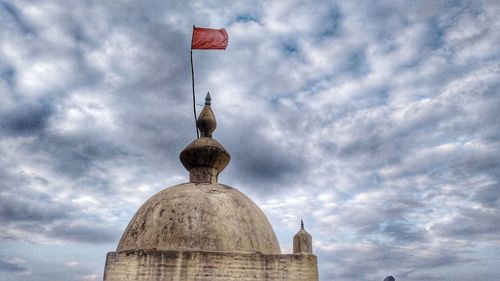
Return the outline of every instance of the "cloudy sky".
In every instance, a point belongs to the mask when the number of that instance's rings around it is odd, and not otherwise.
[[[377,281],[391,274],[398,280],[498,280],[500,259],[500,10],[499,1],[226,1],[0,1],[0,281],[101,281],[106,253],[115,249],[121,234],[135,211],[149,197],[168,186],[187,181],[187,173],[178,160],[178,153],[195,138],[192,110],[189,54],[192,25],[218,28],[225,27],[230,37],[227,51],[194,51],[198,111],[207,90],[211,93],[219,127],[214,136],[232,154],[232,161],[220,177],[220,182],[234,186],[251,197],[265,211],[278,236],[283,252],[291,252],[291,241],[302,217],[314,240],[314,250],[318,257],[321,281]]]

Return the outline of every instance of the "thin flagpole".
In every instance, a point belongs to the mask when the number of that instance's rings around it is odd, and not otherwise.
[[[193,109],[195,122],[195,126],[197,138],[199,138],[199,132],[196,123],[197,116],[196,112],[195,97],[195,92],[194,73],[193,60],[193,56],[192,45],[191,47],[191,65],[192,83],[192,89],[193,105]],[[194,31],[195,26],[193,24],[193,33]]]

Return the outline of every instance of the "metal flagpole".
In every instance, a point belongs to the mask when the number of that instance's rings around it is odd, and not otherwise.
[[[191,64],[192,82],[192,87],[193,105],[193,109],[195,122],[195,126],[197,138],[199,138],[199,132],[196,123],[197,117],[195,103],[195,92],[194,75],[193,58],[193,54],[192,47],[191,45]],[[193,24],[193,33],[194,31],[195,26]]]

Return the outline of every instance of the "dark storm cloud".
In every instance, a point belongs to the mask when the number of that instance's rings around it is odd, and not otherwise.
[[[16,73],[16,72],[12,67],[4,65],[0,63],[0,76],[1,80],[5,81],[8,87],[12,87],[15,85]]]
[[[500,212],[496,209],[492,209],[480,210],[482,209],[461,208],[458,213],[451,221],[444,223],[439,223],[432,226],[431,231],[437,232],[440,236],[458,239],[481,241],[498,240],[498,234],[500,230],[500,226],[498,222],[500,218]]]
[[[91,222],[87,222],[86,224],[68,222],[66,223],[58,223],[52,226],[50,230],[48,235],[57,238],[68,241],[82,242],[89,243],[100,243],[111,242],[116,241],[119,237],[120,233],[118,231],[111,229],[106,225],[100,226],[95,226],[95,223]]]
[[[72,209],[68,206],[54,204],[54,202],[50,202],[51,198],[47,195],[43,196],[39,196],[30,198],[25,195],[21,196],[17,193],[9,196],[1,196],[0,199],[1,204],[0,207],[0,220],[4,222],[24,222],[28,221],[35,222],[50,222],[57,219],[66,218]]]
[[[402,148],[413,148],[418,147],[418,141],[425,141],[431,131],[435,130],[455,112],[454,105],[444,106],[440,101],[428,103],[418,103],[411,105],[402,112],[400,110],[392,108],[385,108],[379,111],[355,114],[348,120],[349,136],[342,132],[344,137],[349,137],[353,140],[339,147],[338,156],[360,161],[368,168],[374,168],[373,164],[381,166],[398,162],[407,155]],[[391,116],[396,112],[403,115],[401,120],[396,120]]]
[[[48,135],[41,135],[37,142],[33,143],[29,150],[36,152],[42,151],[42,153],[53,159],[52,165],[62,174],[66,174],[75,179],[85,176],[88,171],[94,167],[98,163],[110,159],[116,159],[127,155],[123,148],[118,147],[114,144],[93,135],[69,136],[61,136],[46,134]]]
[[[422,242],[426,239],[426,235],[424,230],[420,229],[415,229],[412,223],[408,221],[404,222],[392,221],[387,221],[381,228],[381,233],[395,240],[399,243],[407,243]]]
[[[23,33],[33,33],[33,29],[26,23],[24,19],[20,14],[19,10],[14,6],[4,1],[0,1],[0,6],[1,12],[3,12],[10,16],[12,18],[14,23],[20,28]]]
[[[7,260],[5,257],[1,256],[0,257],[0,271],[12,273],[17,273],[28,272],[28,269],[25,267],[21,265],[11,261]]]
[[[105,243],[116,241],[120,236],[120,232],[107,225],[102,225],[96,226],[96,223],[90,219],[84,223],[74,223],[73,220],[79,219],[75,217],[71,217],[63,220],[51,221],[43,224],[43,221],[29,222],[18,221],[11,223],[4,223],[4,229],[0,234],[0,238],[4,239],[35,242],[50,241],[52,242],[57,241],[96,244]]]
[[[490,208],[498,208],[500,205],[500,184],[490,184],[488,185],[483,187],[478,190],[474,195],[472,199],[477,202],[481,203],[484,206]]]
[[[418,271],[423,268],[434,268],[461,263],[471,262],[473,260],[459,258],[457,255],[459,251],[435,249],[428,247],[422,249],[418,249],[410,247],[398,247],[388,244],[383,244],[371,242],[367,242],[359,245],[339,244],[331,244],[327,252],[320,250],[318,254],[324,257],[323,262],[328,265],[337,269],[322,277],[328,280],[382,280],[389,273],[397,279],[400,278],[404,280],[421,280],[425,274]],[[417,250],[425,250],[427,253],[427,257],[423,257],[413,254]],[[443,280],[439,277],[433,277],[429,280]],[[352,260],[359,261],[353,264]]]
[[[380,235],[389,240],[395,245],[402,245],[410,243],[422,243],[429,239],[429,235],[425,229],[415,223],[409,216],[422,211],[425,207],[424,203],[410,193],[404,192],[396,193],[385,190],[376,190],[372,192],[364,194],[347,201],[342,205],[338,206],[331,211],[335,218],[333,221],[338,229],[347,229],[354,234],[360,237],[376,237]],[[332,220],[326,219],[325,226],[331,224]]]
[[[265,127],[265,121],[252,123],[242,120],[238,123],[238,127],[230,127],[226,130],[238,137],[228,138],[229,143],[226,146],[233,157],[230,165],[234,165],[236,175],[232,176],[255,188],[259,188],[259,184],[264,184],[280,187],[275,183],[282,183],[291,182],[299,176],[303,172],[307,165],[304,158],[304,153],[296,147],[290,147],[276,139],[271,139],[262,132]],[[261,187],[266,191],[268,188]]]
[[[4,111],[0,111],[0,127],[1,131],[4,136],[13,135],[20,135],[35,134],[39,133],[45,129],[49,118],[54,112],[52,105],[48,102],[41,101],[37,102],[31,102],[18,102],[15,106]]]
[[[16,185],[12,185],[13,181],[8,185],[2,185],[3,192],[0,196],[0,220],[2,223],[2,228],[0,231],[0,237],[6,239],[36,241],[42,239],[58,239],[72,241],[94,243],[100,243],[109,241],[116,238],[118,234],[101,221],[100,216],[88,215],[82,218],[79,210],[76,205],[68,203],[55,201],[49,194],[43,194],[29,189],[30,184],[25,183],[20,186]],[[86,222],[81,222],[83,218]]]
[[[59,240],[74,241],[90,243],[101,243],[117,237],[117,233],[103,221],[101,216],[93,214],[82,215],[82,208],[73,202],[57,200],[51,192],[41,192],[40,190],[46,189],[55,183],[38,176],[29,175],[10,172],[8,163],[0,160],[0,175],[2,180],[0,184],[0,221],[2,225],[0,232],[0,238],[5,239],[36,242],[46,240],[50,241]]]

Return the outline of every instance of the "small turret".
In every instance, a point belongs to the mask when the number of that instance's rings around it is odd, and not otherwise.
[[[305,230],[303,220],[301,220],[301,228],[298,232],[293,238],[293,253],[295,254],[304,253],[308,254],[312,254],[312,236]]]

